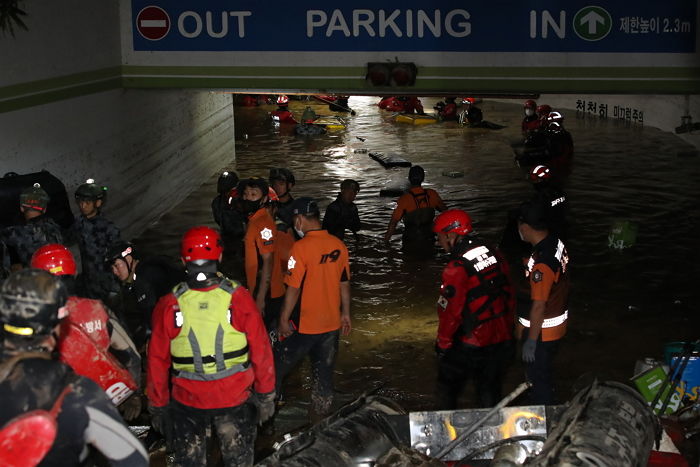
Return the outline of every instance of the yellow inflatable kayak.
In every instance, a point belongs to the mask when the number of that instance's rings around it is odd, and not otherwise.
[[[344,120],[340,117],[336,116],[322,116],[313,121],[314,124],[323,126],[329,131],[338,130],[342,130],[346,128],[346,124]]]
[[[431,115],[407,114],[400,114],[395,117],[395,121],[399,123],[405,123],[417,125],[422,125],[435,123],[437,122],[437,118]]]

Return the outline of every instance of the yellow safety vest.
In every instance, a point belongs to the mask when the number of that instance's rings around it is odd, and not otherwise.
[[[176,326],[181,327],[180,334],[170,342],[171,361],[177,377],[194,380],[207,381],[221,379],[247,369],[249,365],[246,334],[237,330],[231,324],[231,296],[239,285],[237,282],[222,278],[217,288],[208,291],[192,290],[183,282],[173,289],[179,308],[175,316]]]

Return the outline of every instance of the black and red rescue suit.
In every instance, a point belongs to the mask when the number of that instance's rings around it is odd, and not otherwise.
[[[442,278],[441,295],[438,304],[439,323],[436,347],[439,357],[439,366],[436,396],[439,409],[456,409],[457,400],[468,378],[474,377],[480,406],[487,407],[495,405],[501,398],[501,374],[512,353],[512,334],[515,300],[514,290],[509,278],[507,262],[501,259],[500,253],[481,244],[478,240],[465,238],[454,246],[451,259],[443,271]]]

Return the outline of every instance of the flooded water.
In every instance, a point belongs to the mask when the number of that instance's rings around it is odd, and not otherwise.
[[[236,161],[222,161],[222,169],[236,170],[242,178],[255,175],[267,177],[269,167],[289,167],[298,179],[292,194],[316,197],[322,209],[337,196],[339,182],[348,177],[359,181],[361,189],[356,201],[364,227],[358,238],[345,238],[351,254],[353,333],[342,340],[335,382],[342,400],[377,386],[409,410],[432,409],[432,393],[436,372],[433,348],[437,324],[435,305],[444,256],[436,254],[427,259],[411,260],[400,251],[400,235],[387,247],[382,239],[396,199],[379,197],[380,189],[404,182],[407,168],[385,169],[359,150],[397,153],[426,169],[426,186],[437,190],[450,208],[462,208],[471,213],[476,231],[489,243],[498,243],[509,210],[530,197],[533,191],[524,170],[514,164],[510,142],[520,139],[521,103],[506,104],[486,100],[481,105],[486,120],[505,125],[503,130],[469,129],[452,122],[420,126],[395,123],[391,113],[378,109],[376,97],[352,97],[348,103],[358,114],[348,117],[347,129],[316,137],[296,137],[292,127],[274,127],[268,115],[276,106],[235,107]],[[564,111],[565,124],[575,140],[575,160],[563,185],[570,202],[570,243],[572,284],[569,331],[557,364],[559,398],[567,399],[580,378],[599,377],[626,380],[631,376],[636,358],[647,356],[661,357],[664,342],[699,337],[700,287],[700,157],[692,155],[692,148],[671,134],[619,121],[578,117],[574,111]],[[178,255],[178,241],[185,229],[197,224],[214,225],[210,209],[217,178],[216,173],[199,189],[135,241],[147,251]],[[613,222],[626,219],[639,225],[637,244],[623,251],[609,249],[607,239]],[[289,403],[302,407],[308,398],[309,379],[304,372],[289,381]],[[515,360],[509,371],[506,390],[513,388],[525,378],[521,363]],[[325,104],[291,101],[291,109],[298,117],[308,103],[320,114],[333,114]],[[428,111],[439,99],[423,98],[423,104]],[[454,171],[464,172],[460,179],[442,175]],[[463,406],[473,404],[472,393],[467,393]]]

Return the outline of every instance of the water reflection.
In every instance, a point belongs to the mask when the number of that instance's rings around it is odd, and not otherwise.
[[[388,248],[381,240],[396,199],[379,197],[380,189],[404,184],[408,168],[385,169],[362,151],[395,152],[426,169],[426,186],[437,190],[449,206],[469,210],[476,230],[489,242],[498,243],[508,210],[532,194],[523,170],[515,166],[509,143],[520,138],[521,103],[483,102],[484,119],[507,126],[500,131],[464,128],[453,122],[420,126],[395,124],[390,113],[376,108],[377,97],[351,97],[350,104],[357,116],[331,112],[323,104],[291,101],[289,109],[300,115],[306,105],[312,105],[318,114],[347,116],[347,130],[316,137],[297,137],[290,126],[273,126],[267,114],[276,107],[236,108],[236,161],[222,161],[223,168],[236,170],[241,176],[266,176],[270,167],[289,167],[296,176],[295,196],[315,196],[323,210],[336,197],[341,180],[352,177],[362,185],[356,201],[365,227],[357,239],[347,236],[353,271],[353,308],[355,332],[342,343],[337,380],[339,390],[356,394],[374,384],[383,383],[386,393],[396,397],[411,409],[430,406],[434,376],[433,345],[437,322],[435,303],[444,258],[437,255],[426,260],[413,260],[400,252],[398,235]],[[574,111],[563,111],[575,142],[575,162],[564,185],[571,204],[570,252],[572,260],[571,332],[559,365],[560,382],[566,387],[584,372],[604,373],[621,380],[630,377],[636,357],[660,355],[662,342],[692,337],[697,329],[699,265],[700,158],[676,156],[689,148],[674,135],[618,121],[577,117]],[[209,203],[215,192],[215,175],[138,240],[147,249],[176,253],[180,236],[191,224],[212,224]],[[606,247],[611,225],[618,219],[634,221],[640,228],[636,246],[621,252]],[[513,386],[522,379],[522,368],[515,362],[508,384]],[[454,179],[442,173],[461,171],[465,176]],[[430,109],[438,99],[423,99],[425,109]]]

